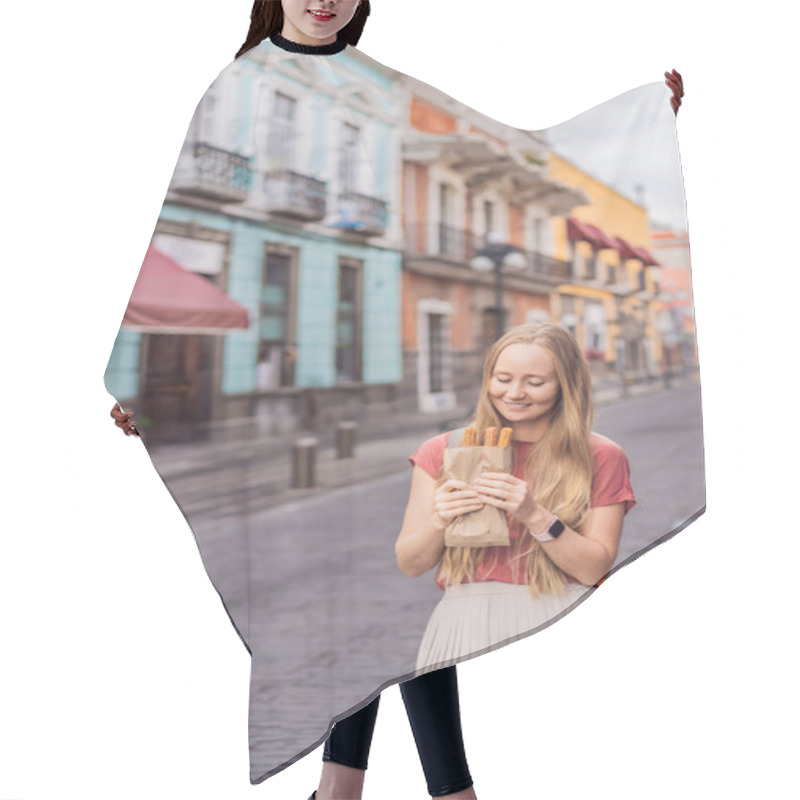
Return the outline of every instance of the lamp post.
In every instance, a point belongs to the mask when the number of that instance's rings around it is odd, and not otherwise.
[[[501,234],[492,231],[486,238],[487,245],[476,250],[476,254],[469,263],[471,268],[479,272],[487,273],[493,271],[494,275],[495,305],[494,305],[496,332],[496,338],[500,338],[505,331],[505,311],[503,305],[503,267],[519,271],[528,267],[528,261],[525,255],[516,247],[502,241]]]

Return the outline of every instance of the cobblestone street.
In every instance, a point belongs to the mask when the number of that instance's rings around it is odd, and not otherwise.
[[[406,458],[435,430],[357,443],[355,458],[337,460],[332,448],[320,450],[316,488],[303,490],[287,489],[291,474],[289,457],[274,450],[266,459],[254,443],[238,448],[201,469],[202,480],[194,487],[198,471],[186,472],[186,485],[193,488],[181,498],[192,506],[195,533],[209,573],[237,627],[254,652],[250,733],[253,753],[264,755],[264,770],[255,762],[253,776],[273,767],[277,757],[309,749],[309,720],[298,718],[297,708],[315,709],[319,739],[326,734],[325,720],[355,706],[395,677],[413,673],[418,644],[439,594],[431,572],[413,579],[397,570],[393,545],[400,528],[410,486],[411,469]],[[638,504],[626,518],[618,564],[681,526],[704,505],[702,434],[699,386],[687,385],[599,401],[594,429],[622,444],[628,455]],[[331,697],[326,676],[339,669],[349,677]],[[337,538],[336,556],[318,544],[331,537]],[[219,489],[233,490],[229,503],[219,503]],[[232,514],[234,501],[248,513]],[[175,469],[190,462],[174,460]],[[173,476],[171,487],[182,485]]]

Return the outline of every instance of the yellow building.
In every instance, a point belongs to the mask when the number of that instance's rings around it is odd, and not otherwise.
[[[570,217],[553,218],[553,255],[570,263],[573,269],[569,281],[557,287],[553,311],[555,319],[574,333],[598,373],[602,374],[611,363],[630,381],[657,373],[661,359],[661,348],[652,301],[658,292],[653,268],[657,263],[650,253],[650,229],[646,209],[555,153],[551,153],[549,178],[580,189],[590,198],[590,204],[574,207]]]

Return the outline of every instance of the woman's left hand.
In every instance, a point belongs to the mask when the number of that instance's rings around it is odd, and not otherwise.
[[[479,494],[479,499],[487,503],[510,513],[519,521],[524,524],[535,514],[539,507],[532,495],[526,482],[508,473],[500,472],[486,472],[474,480],[472,486]]]

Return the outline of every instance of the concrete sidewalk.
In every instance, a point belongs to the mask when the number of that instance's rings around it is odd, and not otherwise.
[[[426,438],[467,422],[468,408],[437,414],[402,415],[402,419],[394,418],[381,427],[364,428],[359,431],[353,458],[337,459],[335,430],[323,435],[297,432],[287,436],[267,435],[240,440],[157,446],[148,449],[155,466],[184,512],[196,521],[203,518],[216,520],[231,515],[256,512],[279,505],[301,501],[332,490],[361,484],[406,470],[409,466],[408,458]],[[687,380],[672,378],[669,390],[661,380],[629,385],[625,392],[618,383],[596,381],[594,397],[597,407],[618,403],[634,397],[670,391],[697,384],[697,378],[691,377]],[[292,489],[293,452],[296,441],[309,436],[317,440],[314,488]]]

